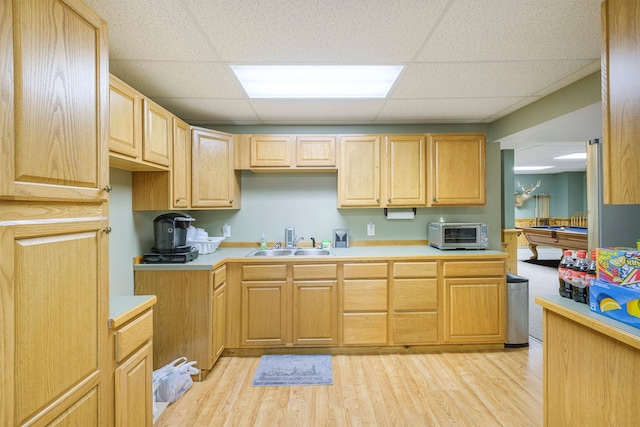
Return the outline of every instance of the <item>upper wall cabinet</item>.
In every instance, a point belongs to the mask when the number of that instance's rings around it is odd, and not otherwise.
[[[256,172],[309,171],[336,171],[336,135],[285,135],[237,135],[238,145],[238,156],[236,164],[236,169],[249,169]]]
[[[111,167],[134,171],[155,170],[167,170],[171,163],[173,115],[111,74],[109,89],[109,155]]]
[[[485,135],[479,134],[430,134],[429,139],[428,172],[427,187],[427,206],[476,206],[485,205],[486,201],[485,142]]]
[[[0,200],[60,200],[86,202],[106,200],[107,195],[104,189],[108,181],[107,148],[101,139],[107,132],[108,53],[106,29],[98,16],[80,1],[58,1],[49,0],[41,2],[3,1],[0,7],[0,69],[0,98],[2,104],[0,114]],[[12,14],[16,26],[12,26]]]
[[[232,135],[203,128],[191,127],[179,119],[175,119],[173,131],[175,142],[174,146],[173,165],[170,172],[135,172],[132,179],[133,195],[133,210],[198,209],[240,209],[240,171],[234,171],[234,141]]]
[[[386,193],[384,197],[384,207],[417,207],[425,205],[426,195],[425,187],[426,171],[426,139],[424,135],[395,135],[385,137],[386,152],[384,158],[384,180]]]
[[[217,208],[240,209],[240,171],[234,171],[234,143],[232,135],[207,129],[193,127],[191,136],[192,146],[192,177],[191,181],[192,193],[192,199],[191,203],[193,208]]]
[[[426,140],[424,135],[394,135],[383,137],[376,135],[347,135],[340,137],[340,167],[338,177],[338,191],[339,207],[416,207],[425,205],[425,162]]]
[[[603,168],[604,202],[610,204],[640,204],[640,170],[637,165],[640,154],[640,75],[640,8],[638,1],[620,0],[607,0],[602,3],[602,80],[603,124]]]
[[[380,187],[380,135],[349,135],[340,137],[340,167],[338,171],[338,207],[379,207],[381,202]]]

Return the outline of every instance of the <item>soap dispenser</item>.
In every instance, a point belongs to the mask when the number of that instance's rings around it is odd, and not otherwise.
[[[266,249],[267,249],[267,245],[265,233],[263,232],[262,231],[262,235],[259,248],[263,250]]]

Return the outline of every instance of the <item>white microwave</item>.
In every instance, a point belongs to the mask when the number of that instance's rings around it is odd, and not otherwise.
[[[488,228],[486,224],[478,223],[458,223],[436,222],[430,222],[428,225],[428,244],[433,247],[443,250],[466,249],[486,249],[488,245]]]

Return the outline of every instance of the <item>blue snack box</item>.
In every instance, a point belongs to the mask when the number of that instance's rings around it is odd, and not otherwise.
[[[589,287],[590,298],[589,305],[591,311],[619,321],[634,327],[640,328],[640,287],[636,284],[629,286],[623,286],[609,283],[599,280],[592,280]]]

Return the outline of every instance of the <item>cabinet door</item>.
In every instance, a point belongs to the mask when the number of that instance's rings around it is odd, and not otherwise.
[[[225,349],[226,333],[226,282],[225,282],[214,291],[212,304],[213,310],[213,314],[212,318],[213,324],[211,328],[213,332],[213,337],[212,341],[213,347],[211,353],[214,358],[213,363],[217,360]]]
[[[110,76],[109,95],[109,149],[110,153],[118,153],[136,160],[140,160],[142,149],[142,98],[138,92],[118,79],[114,76]]]
[[[106,368],[110,359],[106,339],[108,310],[108,239],[103,230],[108,225],[103,216],[90,220],[89,208],[85,207],[85,217],[76,221],[71,218],[0,221],[0,308],[3,315],[0,330],[3,342],[3,350],[0,354],[0,386],[2,395],[12,397],[0,400],[0,412],[6,425],[21,425],[56,417],[65,412],[64,418],[76,421],[74,425],[101,425],[100,419],[106,412],[100,397],[106,394]],[[34,366],[40,374],[34,374]]]
[[[149,162],[168,167],[171,165],[171,160],[173,136],[173,115],[168,111],[149,99],[143,98],[143,126],[144,130],[143,137],[143,160]]]
[[[153,422],[152,378],[153,374],[152,343],[150,342],[133,355],[115,369],[115,408],[116,426],[120,427],[143,426],[151,426]]]
[[[175,116],[173,119],[173,159],[171,172],[173,208],[190,208],[191,194],[191,137],[190,126],[186,123]]]
[[[505,306],[504,299],[505,279],[497,277],[487,278],[444,278],[444,307],[445,312],[444,321],[444,338],[446,342],[465,342],[469,343],[494,342],[505,342]]]
[[[603,182],[604,202],[610,204],[640,204],[640,172],[637,166],[640,153],[640,81],[638,70],[640,66],[640,9],[637,1],[619,0],[608,0],[602,3],[602,68],[603,90],[602,94],[603,130]]]
[[[336,167],[336,137],[331,135],[302,135],[296,137],[296,167]]]
[[[286,344],[287,313],[286,292],[286,281],[260,282],[242,282],[242,319],[241,323],[242,335],[242,346],[247,347],[257,347],[282,346]]]
[[[284,167],[289,168],[291,165],[291,137],[287,135],[255,135],[250,138],[250,167]]]
[[[293,294],[293,341],[295,345],[335,345],[337,341],[337,280],[327,281],[294,281]]]
[[[380,205],[380,137],[375,135],[367,136],[343,136],[340,140],[340,167],[338,171],[338,199],[339,207],[375,207]]]
[[[87,202],[107,200],[107,193],[103,190],[108,181],[108,51],[106,25],[100,17],[78,0],[63,1],[44,0],[40,1],[3,1],[4,13],[0,13],[0,61],[2,68],[0,87],[1,106],[0,115],[0,199],[41,200],[61,200]]]
[[[485,147],[485,136],[476,134],[432,134],[429,140],[429,158],[428,191],[427,198],[429,206],[450,206],[485,205],[486,194]]]
[[[239,195],[239,181],[234,170],[233,139],[231,135],[199,128],[192,130],[192,208],[240,208]]]
[[[426,202],[426,192],[425,188],[426,182],[426,141],[424,136],[398,135],[400,136],[387,136],[386,141],[385,175],[386,191],[386,198],[385,205],[389,207],[400,206],[424,206]]]

